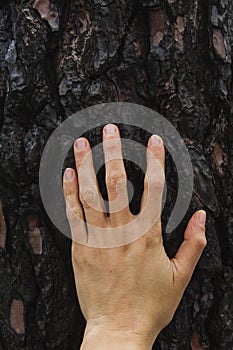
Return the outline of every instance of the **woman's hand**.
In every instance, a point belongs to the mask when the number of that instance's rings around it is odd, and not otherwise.
[[[72,244],[72,258],[76,287],[82,311],[87,322],[82,349],[151,349],[158,334],[171,320],[198,261],[206,245],[205,230],[206,215],[204,211],[197,211],[190,220],[185,233],[184,241],[176,255],[173,259],[169,259],[163,247],[160,212],[164,182],[164,166],[165,152],[162,140],[157,136],[152,136],[149,141],[147,151],[147,167],[141,209],[144,215],[133,216],[129,209],[126,185],[126,174],[121,152],[121,142],[118,128],[111,124],[106,126],[103,131],[103,143],[106,166],[106,182],[108,193],[110,217],[105,214],[92,161],[90,146],[87,140],[82,138],[77,140],[74,147],[74,151],[78,177],[73,169],[66,169],[63,185],[67,209],[67,214],[74,240]],[[106,228],[115,228],[117,233],[117,228],[122,226],[126,227],[125,236],[132,236],[132,232],[127,232],[126,224],[134,221],[134,236],[139,238],[132,243],[115,248],[93,248],[77,243],[88,238],[88,227],[84,222],[84,213],[87,224],[91,224],[90,229],[97,226],[99,231]],[[144,234],[144,230],[148,222],[152,222],[152,227]],[[156,220],[152,220],[153,214]]]

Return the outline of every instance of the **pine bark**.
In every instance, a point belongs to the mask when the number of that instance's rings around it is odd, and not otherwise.
[[[70,257],[70,241],[55,229],[47,216],[41,201],[38,184],[38,174],[41,155],[47,140],[54,129],[71,114],[89,106],[104,102],[132,102],[152,108],[168,119],[178,130],[190,151],[195,173],[195,183],[192,202],[182,223],[172,234],[164,234],[164,243],[169,256],[173,256],[181,243],[187,221],[195,210],[203,208],[207,211],[207,234],[208,244],[172,322],[160,335],[153,349],[168,350],[233,350],[233,155],[233,95],[232,91],[233,23],[233,3],[229,0],[34,0],[0,0],[0,197],[3,209],[0,218],[0,349],[26,349],[30,350],[55,349],[79,349],[85,324],[77,301]],[[166,167],[168,198],[162,220],[167,221],[175,201],[176,189],[176,173],[171,157],[167,154]],[[137,167],[126,161],[126,170],[137,191],[132,204],[132,210],[137,211],[142,191],[142,175]],[[145,144],[149,136],[136,128],[129,128],[119,125],[123,136]],[[101,130],[97,129],[87,135],[92,145],[101,141]],[[100,174],[99,179],[101,188],[104,193],[104,176]]]

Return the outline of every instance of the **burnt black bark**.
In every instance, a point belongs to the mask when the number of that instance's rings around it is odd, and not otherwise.
[[[207,211],[207,234],[208,244],[172,322],[159,336],[154,349],[185,350],[192,349],[233,350],[233,117],[232,68],[233,46],[233,3],[229,0],[70,0],[24,0],[6,1],[0,0],[0,194],[4,217],[0,215],[0,349],[78,349],[85,324],[78,305],[70,260],[70,241],[56,230],[47,217],[41,202],[38,185],[38,173],[41,154],[49,136],[56,127],[71,114],[86,107],[104,102],[123,101],[132,102],[150,107],[165,116],[179,131],[190,151],[195,171],[195,185],[192,202],[183,223],[171,234],[163,236],[168,255],[173,256],[181,242],[187,221],[195,210],[203,208]],[[167,154],[166,167],[168,194],[166,208],[163,213],[163,222],[166,223],[175,201],[176,187],[176,176],[171,157]],[[137,211],[142,191],[142,175],[138,169],[126,161],[127,174],[138,191],[132,202],[132,210]],[[122,135],[145,144],[149,136],[141,130],[120,125]],[[92,145],[101,141],[101,129],[96,129],[87,135]],[[100,173],[99,180],[104,193],[104,176]]]

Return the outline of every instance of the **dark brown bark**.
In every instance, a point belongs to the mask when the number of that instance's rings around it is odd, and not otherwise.
[[[203,208],[207,211],[207,234],[208,244],[172,322],[159,336],[154,349],[185,350],[192,349],[233,350],[233,175],[232,59],[233,53],[233,3],[229,0],[70,0],[29,0],[1,1],[0,6],[0,195],[5,219],[0,215],[0,349],[77,349],[81,341],[84,324],[76,297],[70,259],[70,242],[53,227],[46,215],[41,202],[38,185],[38,172],[41,154],[47,139],[54,129],[66,118],[74,112],[97,103],[115,101],[129,101],[147,106],[161,113],[179,130],[190,151],[195,171],[195,187],[192,202],[183,223],[171,234],[163,236],[168,255],[173,256],[182,240],[184,229],[190,216],[196,209]],[[176,178],[171,158],[167,155],[166,168],[168,191],[167,205],[162,220],[166,223],[175,200]],[[136,167],[126,162],[128,176],[137,187],[138,193],[133,199],[132,210],[137,211],[142,189],[142,175]],[[122,135],[145,144],[149,136],[135,128],[130,129],[120,125]],[[92,145],[101,141],[101,129],[87,134]],[[103,175],[99,174],[100,185],[104,193]],[[5,236],[4,219],[6,223],[6,243]]]

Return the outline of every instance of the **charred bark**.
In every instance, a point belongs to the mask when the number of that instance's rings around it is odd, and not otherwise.
[[[173,256],[181,242],[187,221],[196,209],[204,208],[207,212],[207,234],[208,244],[172,322],[159,336],[154,349],[185,350],[192,349],[233,350],[233,117],[232,68],[233,46],[233,3],[229,0],[70,0],[27,0],[0,1],[0,196],[3,208],[0,217],[0,349],[77,349],[80,344],[85,324],[81,314],[76,296],[70,260],[70,241],[56,230],[47,217],[41,202],[38,184],[38,169],[43,148],[52,131],[66,118],[73,113],[86,107],[104,102],[121,101],[133,102],[150,107],[165,116],[178,130],[184,139],[192,157],[195,175],[195,185],[192,202],[183,223],[171,234],[163,236],[168,255]],[[166,167],[168,197],[162,220],[166,223],[175,201],[176,187],[176,176],[171,157],[167,154]],[[142,183],[132,202],[132,210],[137,211],[143,184],[143,176],[138,169],[126,161],[127,173],[133,184]],[[142,131],[120,125],[122,135],[145,144],[149,136]],[[96,129],[87,135],[92,145],[101,141],[101,129]],[[104,194],[104,177],[100,173],[99,180]]]

